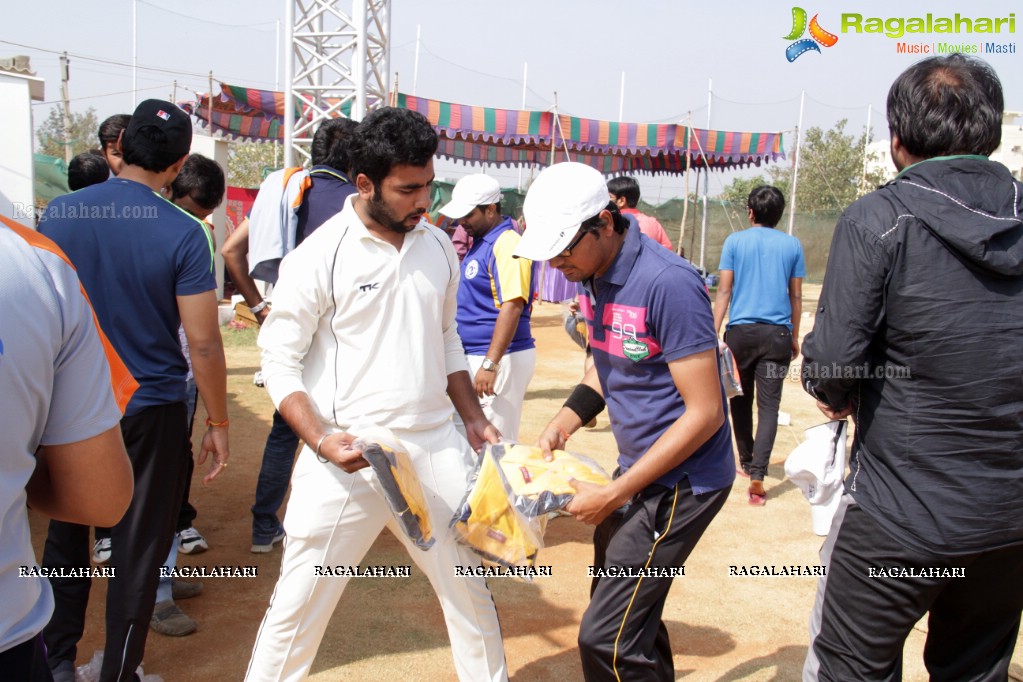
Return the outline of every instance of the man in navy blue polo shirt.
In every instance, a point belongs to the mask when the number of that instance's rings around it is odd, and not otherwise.
[[[511,218],[500,213],[501,190],[498,181],[486,175],[476,174],[462,178],[454,187],[451,201],[439,210],[442,214],[459,221],[473,241],[462,260],[456,320],[475,390],[487,417],[506,439],[517,440],[525,392],[535,369],[536,351],[530,328],[532,304],[532,261],[513,258],[513,251],[521,239]]]
[[[186,365],[177,331],[183,325],[190,347],[195,381],[208,415],[198,463],[214,455],[207,482],[226,468],[229,455],[225,360],[218,322],[212,241],[202,223],[157,193],[174,180],[188,156],[192,130],[188,115],[169,102],[147,99],[137,107],[119,141],[125,165],[118,177],[55,199],[47,208],[40,230],[62,248],[76,268],[103,330],[139,385],[119,424],[134,473],[134,496],[122,520],[111,529],[113,576],[108,583],[106,611],[106,645],[100,680],[131,680],[143,656],[159,578],[158,569],[168,555],[184,491],[190,454],[186,416]],[[83,632],[90,579],[50,577],[56,604],[53,617],[44,632],[49,662],[56,680],[73,680],[77,644]],[[43,565],[53,569],[89,567],[88,527],[53,521],[45,545]]]
[[[725,397],[719,375],[716,338],[709,299],[702,280],[691,265],[632,228],[608,197],[605,182],[599,171],[578,163],[560,163],[543,171],[530,188],[523,206],[527,227],[515,255],[549,262],[571,281],[581,282],[580,306],[587,323],[594,364],[542,434],[538,443],[544,451],[563,447],[570,435],[607,406],[619,453],[616,479],[606,488],[577,482],[577,493],[566,509],[578,519],[596,525],[594,570],[591,599],[580,626],[579,644],[584,676],[589,680],[674,679],[671,645],[660,615],[673,578],[725,501],[735,476]]]

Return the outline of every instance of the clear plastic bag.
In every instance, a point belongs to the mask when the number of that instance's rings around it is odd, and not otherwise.
[[[720,371],[721,379],[725,392],[726,398],[738,397],[743,395],[738,367],[733,354],[729,347],[723,341],[719,341]]]
[[[425,551],[434,545],[429,511],[422,488],[408,453],[401,445],[399,440],[386,429],[376,427],[354,431],[358,436],[351,446],[361,451],[373,470],[385,498],[399,527],[416,546]]]
[[[607,486],[611,479],[601,467],[589,458],[562,451],[554,451],[554,461],[546,462],[539,448],[509,442],[487,444],[470,478],[467,491],[450,524],[460,541],[471,547],[487,561],[506,567],[532,567],[541,548],[548,514],[564,508],[575,495],[569,479]]]
[[[580,348],[584,349],[588,346],[587,329],[585,319],[581,313],[576,309],[566,306],[563,315],[563,326],[566,332],[569,336]]]

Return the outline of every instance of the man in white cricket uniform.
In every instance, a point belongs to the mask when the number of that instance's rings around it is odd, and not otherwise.
[[[293,491],[284,522],[286,534],[281,575],[256,641],[246,680],[299,680],[306,676],[348,578],[316,575],[316,566],[357,566],[385,525],[403,542],[415,563],[429,578],[441,601],[459,680],[507,680],[502,641],[494,603],[483,578],[455,577],[455,566],[479,566],[479,558],[450,535],[447,525],[464,493],[475,450],[500,436],[483,414],[470,381],[455,321],[459,265],[448,237],[421,219],[429,203],[437,136],[424,117],[411,111],[386,108],[371,113],[357,128],[350,152],[357,192],[342,209],[284,259],[275,293],[275,305],[261,330],[262,368],[270,395],[282,415],[306,444],[299,454],[292,480]],[[409,451],[426,495],[436,543],[423,552],[399,531],[360,451],[351,447],[361,425],[388,427]],[[468,444],[451,423],[452,402],[466,426]]]

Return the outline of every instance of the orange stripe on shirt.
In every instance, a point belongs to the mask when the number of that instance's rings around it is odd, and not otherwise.
[[[117,405],[123,415],[129,401],[139,386],[105,335],[93,310],[87,293],[80,282],[80,290],[91,310],[95,326],[110,368],[111,385]],[[58,256],[70,267],[74,270],[74,266],[63,251],[53,242],[36,231],[25,227],[1,215],[1,221],[31,246]]]
[[[301,204],[306,191],[311,187],[312,182],[310,177],[306,175],[301,182],[298,193],[292,204],[292,208],[297,209]],[[284,191],[286,192],[287,185],[295,174],[304,169],[301,167],[290,167],[285,169],[283,179]]]

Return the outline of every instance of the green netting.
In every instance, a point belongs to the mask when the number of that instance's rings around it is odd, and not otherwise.
[[[34,192],[37,205],[44,205],[56,197],[70,192],[67,182],[67,166],[64,159],[37,153],[34,155]]]
[[[793,233],[802,243],[806,264],[808,281],[821,282],[823,278],[834,227],[841,213],[837,212],[806,213],[797,211],[793,226]],[[749,226],[744,205],[731,205],[716,199],[708,199],[706,247],[704,257],[705,268],[710,272],[716,272],[724,242],[729,234]],[[684,202],[680,199],[674,199],[654,207],[641,201],[638,210],[658,218],[674,245],[678,246]],[[683,246],[686,256],[698,265],[700,246],[700,234],[702,218],[702,202],[698,205],[691,202],[686,220]],[[777,228],[784,231],[788,229],[789,213],[786,209]]]

